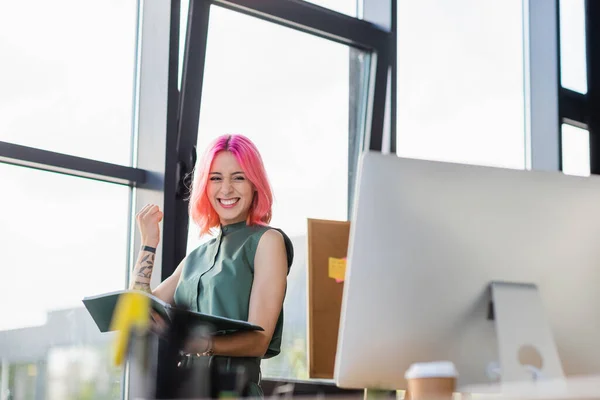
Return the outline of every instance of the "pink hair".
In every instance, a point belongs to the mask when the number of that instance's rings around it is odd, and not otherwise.
[[[247,178],[253,185],[256,191],[255,195],[249,210],[246,224],[251,225],[265,225],[270,222],[272,215],[273,196],[260,153],[252,141],[242,135],[223,135],[214,140],[208,147],[204,154],[198,161],[195,167],[191,194],[189,202],[189,214],[192,220],[198,225],[201,235],[208,233],[211,229],[220,226],[219,216],[212,206],[206,193],[210,170],[214,159],[219,152],[230,151],[236,158]]]

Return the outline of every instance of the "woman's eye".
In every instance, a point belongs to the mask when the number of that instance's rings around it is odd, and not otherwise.
[[[210,180],[213,181],[218,181],[222,179],[218,177],[217,177],[211,177]]]
[[[241,176],[237,176],[233,178],[235,179],[233,180],[241,181],[245,180],[245,178]]]

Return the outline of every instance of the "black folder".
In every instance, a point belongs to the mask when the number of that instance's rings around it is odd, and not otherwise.
[[[189,328],[193,329],[195,325],[209,327],[213,334],[223,334],[241,331],[263,331],[263,328],[243,321],[191,311],[185,311],[178,309],[147,292],[132,290],[122,290],[88,297],[83,299],[83,303],[99,328],[100,332],[109,332],[112,319],[119,297],[124,293],[133,292],[145,295],[150,299],[152,309],[160,315],[169,324],[175,311],[188,313],[193,326]]]

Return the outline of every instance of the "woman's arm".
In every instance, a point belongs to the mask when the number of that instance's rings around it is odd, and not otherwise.
[[[140,290],[145,292],[152,293],[150,286],[150,284],[155,258],[155,252],[153,251],[144,250],[144,245],[138,255],[137,261],[134,267],[132,277],[130,284],[130,289]]]
[[[275,230],[267,230],[260,239],[254,261],[254,277],[250,299],[248,321],[265,329],[261,332],[243,332],[214,337],[212,341],[212,349],[215,355],[246,357],[263,357],[267,350],[283,305],[288,267],[284,240],[282,234]],[[185,350],[190,353],[204,353],[208,348],[208,342],[201,340],[196,340],[189,343]]]
[[[160,231],[159,224],[162,219],[163,215],[158,206],[154,205],[146,205],[136,216],[137,223],[141,234],[142,248],[139,253],[136,263],[133,270],[130,289],[141,290],[152,294],[169,304],[173,304],[174,293],[181,273],[182,265],[178,266],[174,273],[164,281],[153,291],[151,290],[150,283],[154,265],[155,257],[154,251],[144,250],[145,247],[150,247],[154,249],[158,246],[160,239]]]

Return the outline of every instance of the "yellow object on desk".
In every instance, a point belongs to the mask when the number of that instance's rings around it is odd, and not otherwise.
[[[113,349],[115,365],[121,365],[124,361],[129,346],[132,333],[139,332],[145,332],[149,328],[150,302],[148,297],[134,292],[128,292],[120,295],[111,323],[111,330],[117,331]]]
[[[346,259],[335,258],[333,257],[329,257],[329,262],[328,267],[329,277],[336,280],[338,283],[343,282],[345,278],[346,268]]]

